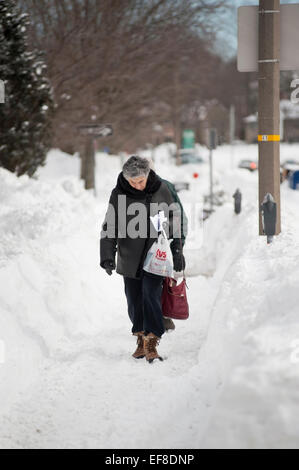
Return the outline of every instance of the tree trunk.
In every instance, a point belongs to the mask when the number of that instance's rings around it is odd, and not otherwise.
[[[87,138],[84,151],[81,156],[81,177],[85,183],[85,189],[95,189],[95,157],[94,152],[93,139]]]

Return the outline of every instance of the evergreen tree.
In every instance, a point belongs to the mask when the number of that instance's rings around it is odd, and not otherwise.
[[[14,172],[19,176],[25,173],[32,177],[38,167],[44,164],[47,152],[51,143],[51,115],[53,108],[53,103],[51,87],[46,75],[46,68],[40,52],[27,50],[26,31],[29,24],[28,15],[19,13],[15,0],[0,0],[0,78],[5,84],[5,103],[0,105],[0,166]]]

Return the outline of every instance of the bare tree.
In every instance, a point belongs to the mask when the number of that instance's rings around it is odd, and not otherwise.
[[[226,0],[125,0],[38,0],[19,0],[20,7],[29,13],[31,18],[30,40],[45,51],[49,74],[53,86],[56,105],[54,122],[55,136],[55,145],[69,150],[77,148],[79,144],[76,128],[81,122],[112,122],[116,129],[114,142],[120,147],[132,142],[139,131],[144,135],[144,129],[160,119],[171,120],[176,130],[176,142],[179,147],[182,120],[186,110],[202,93],[206,76],[210,69],[212,54],[207,51],[213,42],[212,27],[215,23],[215,13],[225,7]],[[161,103],[165,103],[161,117]]]

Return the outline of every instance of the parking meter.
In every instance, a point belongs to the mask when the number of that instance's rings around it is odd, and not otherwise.
[[[233,196],[233,197],[235,201],[235,212],[236,214],[240,214],[241,212],[241,207],[242,195],[239,189],[237,189]]]
[[[277,205],[274,200],[273,196],[269,193],[267,193],[264,198],[263,202],[261,206],[263,229],[264,233],[267,237],[267,242],[268,244],[272,242],[276,231],[277,209]]]

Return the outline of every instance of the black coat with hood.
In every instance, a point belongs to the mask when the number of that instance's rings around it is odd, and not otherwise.
[[[145,189],[141,191],[132,187],[124,177],[122,171],[119,175],[116,186],[112,191],[109,201],[109,206],[102,227],[100,243],[100,262],[101,268],[106,260],[114,261],[117,252],[116,272],[126,277],[135,278],[140,278],[142,269],[147,252],[157,239],[158,234],[151,226],[149,217],[157,214],[159,210],[164,210],[165,205],[165,214],[168,218],[168,227],[167,234],[169,239],[173,239],[170,246],[172,250],[180,246],[180,238],[183,246],[185,239],[187,220],[180,201],[172,184],[160,178],[154,171],[150,169]],[[135,225],[133,220],[140,209],[146,216],[146,233],[135,238],[130,238],[127,232],[128,224]],[[167,211],[166,205],[171,205],[171,211]],[[119,196],[126,196],[121,198],[123,202],[119,203]],[[138,203],[142,206],[132,206],[133,203]]]

